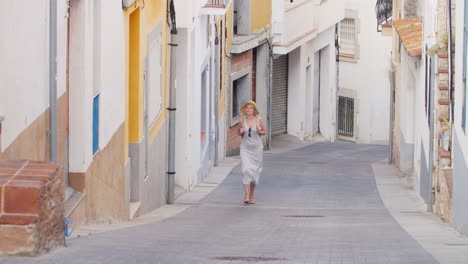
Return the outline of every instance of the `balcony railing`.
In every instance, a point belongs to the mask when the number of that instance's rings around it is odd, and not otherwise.
[[[206,3],[203,8],[202,11],[204,14],[217,15],[223,15],[226,13],[227,9],[231,3],[233,1],[231,0],[207,0]]]
[[[205,6],[206,7],[211,7],[224,8],[228,7],[231,1],[232,0],[208,0]]]
[[[393,4],[392,0],[378,0],[376,4],[375,9],[377,20],[377,24],[380,25],[383,23],[388,21],[392,16],[393,8]]]

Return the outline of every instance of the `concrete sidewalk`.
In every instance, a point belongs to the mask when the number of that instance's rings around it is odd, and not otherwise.
[[[421,198],[406,180],[406,178],[400,176],[396,169],[392,166],[387,164],[373,164],[373,169],[376,179],[376,183],[381,197],[386,207],[392,216],[401,226],[406,231],[427,251],[442,264],[468,264],[468,237],[460,234],[447,224],[443,222],[431,212],[427,212],[427,206]]]
[[[175,204],[167,204],[149,213],[127,222],[107,225],[94,225],[80,226],[74,231],[69,239],[73,239],[79,237],[89,236],[95,234],[112,231],[116,231],[125,228],[158,222],[177,215],[194,205],[198,203],[210,193],[221,183],[222,183],[231,170],[240,163],[240,158],[236,156],[234,157],[229,157],[218,163],[218,167],[211,168],[207,177],[191,191],[182,193],[176,197]]]

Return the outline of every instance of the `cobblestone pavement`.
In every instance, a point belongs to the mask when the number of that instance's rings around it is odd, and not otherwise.
[[[383,204],[377,190],[371,164],[385,162],[389,149],[381,146],[358,145],[349,143],[317,143],[297,150],[276,154],[266,154],[264,158],[264,170],[257,193],[257,205],[242,205],[243,192],[239,165],[234,169],[220,186],[202,200],[176,216],[162,221],[70,240],[68,247],[39,258],[16,258],[0,259],[0,263],[158,263],[288,263],[393,264],[430,264],[438,262],[404,231],[391,216]]]

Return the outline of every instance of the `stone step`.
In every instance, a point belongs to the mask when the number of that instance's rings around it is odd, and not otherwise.
[[[85,194],[81,192],[79,192],[70,187],[68,187],[67,186],[66,191],[70,193],[68,197],[66,197],[65,208],[65,216],[68,217],[70,216],[80,203],[85,196]]]
[[[45,252],[58,245],[64,245],[64,200],[65,196],[63,184],[63,170],[56,165],[50,163],[25,160],[0,160],[0,236],[2,241],[15,241],[14,246],[0,242],[0,255],[37,255]]]
[[[440,122],[444,122],[449,119],[449,115],[448,112],[441,112],[438,117],[438,118]]]
[[[136,201],[138,202],[131,202],[130,201],[129,220],[131,220],[139,215],[139,209],[141,208],[142,202],[140,201]]]
[[[446,180],[447,185],[449,193],[450,198],[452,198],[453,192],[453,168],[447,168],[442,170],[445,178]]]
[[[451,153],[450,151],[446,151],[442,149],[439,149],[439,156],[442,158],[450,159],[451,157]]]
[[[438,85],[439,90],[448,90],[449,85],[448,82],[449,81],[440,81],[439,80]]]
[[[437,54],[438,58],[448,58],[448,54],[447,51],[439,51]]]
[[[447,99],[439,99],[438,101],[439,105],[449,105],[449,100]]]

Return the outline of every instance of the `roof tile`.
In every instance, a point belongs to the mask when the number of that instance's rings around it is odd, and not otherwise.
[[[422,41],[423,37],[422,30],[423,26],[421,17],[412,17],[410,18],[393,21],[393,24],[400,37],[401,40],[405,48],[410,56],[422,56]]]

